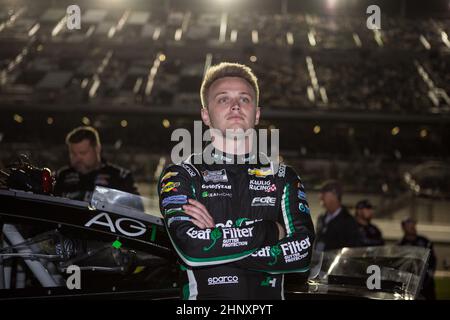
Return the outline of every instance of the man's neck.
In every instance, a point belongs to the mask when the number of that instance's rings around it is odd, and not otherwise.
[[[237,136],[237,134],[233,140],[233,137],[228,138],[221,134],[213,134],[212,139],[212,144],[214,148],[226,154],[239,155],[243,155],[248,154],[252,151],[253,143],[253,135],[245,136]]]
[[[368,221],[365,219],[358,217],[356,219],[359,224],[362,225],[366,226],[369,225],[369,221]]]
[[[334,207],[327,209],[327,214],[333,214],[340,209],[341,209],[341,206],[338,206]]]
[[[78,172],[83,175],[87,175],[101,168],[102,164],[101,160],[100,162],[99,162],[93,167],[88,171],[87,171],[83,173],[84,172]]]

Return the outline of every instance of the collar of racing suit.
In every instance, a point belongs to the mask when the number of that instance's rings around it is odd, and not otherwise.
[[[222,151],[215,148],[211,150],[209,156],[207,150],[203,150],[203,157],[211,157],[213,162],[212,166],[221,166],[226,165],[229,167],[238,166],[250,166],[254,165],[261,166],[272,166],[272,162],[268,156],[264,153],[260,152],[259,153],[253,152],[248,153],[239,155],[222,152]]]

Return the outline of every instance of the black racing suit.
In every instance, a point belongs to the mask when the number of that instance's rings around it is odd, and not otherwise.
[[[362,237],[362,241],[361,246],[383,246],[384,242],[381,231],[380,232],[379,228],[369,222],[367,225],[363,225],[359,223],[358,222],[358,227]]]
[[[241,156],[247,163],[238,165],[236,156],[220,155],[215,151],[216,158],[222,158],[225,164],[193,164],[192,157],[179,165],[170,165],[162,173],[158,187],[160,198],[160,208],[172,243],[180,259],[183,274],[182,293],[184,299],[284,299],[284,273],[308,272],[309,268],[314,238],[314,230],[304,189],[300,179],[292,168],[282,165],[274,173],[274,166],[248,163],[256,156]],[[194,225],[182,208],[189,198],[197,200],[205,205],[215,222],[215,229],[201,229]],[[279,222],[286,229],[286,237],[278,242],[279,232],[275,222]]]
[[[56,182],[54,188],[54,195],[82,201],[90,201],[94,190],[96,186],[102,186],[134,194],[138,194],[132,175],[130,171],[104,161],[102,161],[100,168],[86,174],[82,174],[78,172],[73,168],[67,166],[60,169],[56,175]]]

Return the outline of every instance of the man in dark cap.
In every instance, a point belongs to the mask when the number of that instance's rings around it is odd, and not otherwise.
[[[361,236],[356,222],[345,206],[341,204],[343,191],[340,183],[334,180],[331,180],[324,183],[320,192],[320,201],[326,212],[320,216],[319,216],[317,224],[316,244],[315,249],[319,251],[324,251],[346,247],[353,247],[360,246],[362,242]]]
[[[377,227],[371,223],[373,216],[373,206],[369,200],[365,199],[360,201],[356,204],[355,211],[355,217],[358,224],[359,229],[362,236],[362,245],[367,246],[380,246],[384,245],[384,241],[382,237],[382,234],[378,227]]]
[[[434,251],[432,242],[424,236],[418,235],[416,227],[417,221],[410,217],[406,217],[401,223],[402,229],[404,233],[404,237],[402,238],[398,244],[402,246],[417,246],[430,249],[430,257],[428,261],[428,268],[423,281],[423,285],[420,294],[427,300],[436,300],[434,274],[436,268],[437,260]]]

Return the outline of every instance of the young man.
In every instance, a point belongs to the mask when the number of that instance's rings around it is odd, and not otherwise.
[[[172,243],[182,263],[183,277],[183,299],[284,299],[284,273],[308,272],[314,238],[314,231],[303,185],[292,168],[281,165],[277,171],[269,161],[263,165],[260,156],[254,164],[256,154],[250,137],[242,138],[241,132],[256,127],[260,117],[260,110],[258,106],[259,90],[256,78],[250,68],[240,64],[222,63],[208,69],[201,87],[202,104],[201,115],[204,124],[213,129],[211,159],[218,160],[211,164],[197,163],[195,155],[177,165],[171,165],[164,170],[159,181],[160,206]],[[208,156],[204,149],[203,155]]]
[[[68,147],[70,162],[70,166],[66,166],[58,170],[54,190],[55,195],[69,198],[75,200],[90,201],[96,185],[103,186],[134,194],[138,194],[132,175],[129,171],[117,166],[111,164],[101,159],[101,145],[99,135],[96,129],[92,127],[79,127],[69,132],[66,138],[66,143]]]
[[[355,217],[358,224],[359,229],[362,236],[362,245],[367,246],[384,246],[384,241],[381,232],[378,227],[371,223],[373,216],[373,205],[366,199],[360,201],[356,204],[355,213]]]

